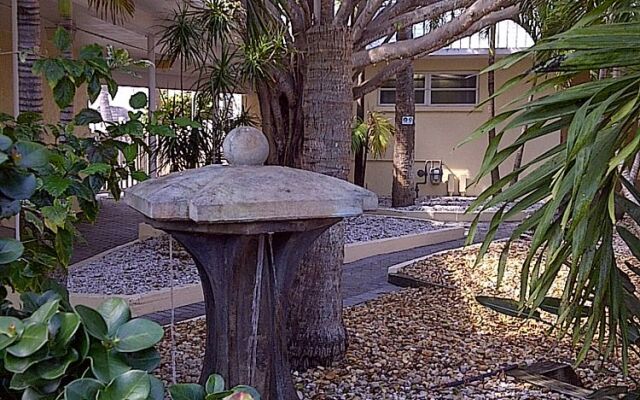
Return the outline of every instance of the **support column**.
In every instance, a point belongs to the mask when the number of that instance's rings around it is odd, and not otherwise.
[[[149,110],[151,112],[155,112],[157,109],[157,83],[156,76],[157,70],[156,66],[155,45],[155,37],[152,33],[147,36],[147,57],[151,64],[148,71]],[[157,144],[157,136],[153,135],[149,135],[149,148],[151,153],[149,156],[148,169],[149,175],[153,178],[157,177],[158,173],[157,156],[158,145]]]
[[[12,40],[12,93],[13,115],[16,119],[20,113],[19,106],[19,61],[18,32],[18,0],[12,0],[11,7]],[[15,236],[16,240],[20,240],[20,214],[18,213],[15,217]]]

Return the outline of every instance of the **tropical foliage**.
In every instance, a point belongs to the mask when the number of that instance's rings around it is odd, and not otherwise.
[[[356,152],[362,149],[368,153],[370,153],[375,157],[382,157],[385,153],[395,132],[395,127],[385,116],[377,112],[370,112],[367,117],[366,121],[356,121],[356,125],[352,131],[352,151]]]
[[[581,343],[578,362],[593,345],[607,357],[621,344],[623,360],[626,364],[630,344],[640,344],[640,299],[628,275],[640,273],[635,265],[620,265],[614,254],[614,233],[618,233],[640,260],[640,241],[636,231],[623,224],[615,209],[621,210],[636,223],[640,222],[640,197],[633,184],[622,179],[622,170],[631,162],[640,148],[640,134],[637,123],[640,116],[640,24],[637,3],[630,1],[605,1],[582,13],[583,17],[569,29],[540,41],[530,49],[502,60],[490,68],[495,70],[508,68],[521,60],[533,59],[538,61],[532,70],[508,82],[495,95],[500,95],[517,83],[538,79],[538,84],[511,104],[501,113],[475,131],[471,138],[482,136],[495,127],[499,131],[488,147],[477,179],[484,177],[494,168],[502,164],[522,145],[544,136],[566,132],[566,140],[502,178],[482,193],[469,209],[479,210],[499,206],[480,251],[479,260],[484,255],[500,224],[519,212],[542,200],[546,201],[543,206],[525,219],[509,238],[499,263],[498,285],[503,275],[510,243],[528,231],[532,232],[531,249],[521,268],[521,287],[517,307],[520,313],[532,316],[540,309],[557,313],[554,325],[561,334],[570,333],[576,344]],[[522,127],[522,132],[513,142],[503,143],[506,130]],[[559,282],[564,286],[561,298],[551,298],[547,295],[554,282]],[[635,197],[629,200],[619,194],[623,184]],[[473,238],[477,225],[477,219],[472,226],[469,240]],[[518,104],[534,93],[539,98]],[[555,87],[562,89],[549,94],[542,94]],[[510,184],[517,176],[522,176],[516,183]]]
[[[138,180],[146,179],[144,172],[135,169],[134,162],[140,149],[146,149],[144,137],[148,131],[163,135],[173,134],[167,127],[159,125],[146,117],[147,98],[143,93],[131,97],[130,105],[137,111],[130,113],[130,120],[123,124],[105,123],[106,129],[86,135],[87,126],[104,122],[97,111],[85,108],[77,114],[72,124],[63,125],[45,124],[37,113],[23,113],[16,119],[5,114],[0,117],[0,217],[7,218],[22,213],[22,243],[9,239],[0,239],[0,283],[21,291],[44,291],[52,284],[47,278],[49,272],[65,267],[69,264],[76,232],[74,224],[81,220],[94,221],[98,211],[97,193],[104,187],[116,198],[120,197],[120,181],[130,176]],[[111,77],[111,72],[125,63],[129,56],[120,52],[108,52],[96,44],[81,49],[78,60],[47,58],[36,61],[35,69],[42,74],[52,88],[55,101],[62,109],[71,103],[78,89],[85,83],[90,100],[98,96],[101,84],[106,84],[114,94],[117,86]],[[70,45],[67,32],[59,28],[53,41],[60,49]]]
[[[215,110],[208,98],[196,92],[183,93],[163,91],[157,117],[174,131],[175,135],[160,137],[158,149],[161,165],[173,172],[221,163],[223,159],[222,144],[226,135],[233,129],[240,126],[254,125],[255,121],[247,111],[237,109],[233,98],[221,100]]]
[[[395,127],[382,113],[370,112],[365,120],[356,119],[352,132],[351,139],[351,150],[355,157],[354,183],[364,187],[365,183],[366,171],[368,156],[371,153],[375,157],[381,157],[385,154],[395,132]]]
[[[23,307],[17,310],[5,305],[0,321],[0,350],[2,361],[0,392],[3,398],[64,398],[69,400],[126,398],[126,393],[136,393],[136,399],[164,399],[164,385],[150,374],[160,363],[160,355],[154,347],[162,338],[164,331],[159,325],[145,319],[131,319],[131,313],[126,301],[119,299],[108,299],[95,310],[85,306],[77,306],[75,310],[57,293],[49,291],[39,295],[28,293],[21,296]]]
[[[181,75],[180,92],[168,91],[163,93],[160,109],[164,118],[171,120],[176,136],[162,138],[159,143],[159,154],[162,163],[173,171],[177,171],[221,162],[223,157],[221,146],[226,134],[235,127],[254,124],[248,112],[235,102],[234,94],[244,90],[245,78],[244,58],[240,48],[232,42],[241,32],[238,22],[241,11],[239,3],[226,0],[212,0],[199,5],[186,3],[177,6],[170,17],[165,19],[162,34],[159,41],[163,55],[160,63],[172,64],[179,62]],[[185,71],[198,78],[185,88],[184,77]]]
[[[130,100],[131,111],[127,123],[104,122],[99,113],[90,109],[83,109],[69,125],[45,124],[38,114],[23,113],[16,119],[6,115],[0,117],[0,220],[21,214],[23,222],[21,240],[0,238],[0,398],[42,399],[157,400],[164,399],[164,387],[160,380],[150,374],[160,364],[160,355],[154,347],[163,337],[164,331],[158,324],[142,319],[131,319],[131,311],[123,299],[108,299],[96,309],[83,306],[71,307],[67,292],[49,279],[49,271],[67,267],[71,258],[76,231],[75,224],[81,220],[95,221],[99,206],[95,196],[105,187],[117,199],[121,194],[119,183],[130,176],[137,180],[147,179],[143,172],[134,169],[139,150],[147,150],[144,138],[149,133],[163,137],[174,135],[170,127],[159,124],[157,116],[146,112],[147,96],[138,92]],[[81,49],[78,60],[49,58],[37,60],[35,71],[41,73],[52,88],[55,101],[62,109],[70,104],[79,88],[86,83],[89,99],[95,100],[102,85],[106,85],[114,96],[117,87],[111,73],[116,69],[131,64],[127,52],[92,45]],[[218,382],[214,389],[207,388],[207,398],[259,399],[254,389],[246,387],[218,390],[221,377],[213,376],[211,382]],[[70,42],[66,31],[58,29],[53,42],[63,50]],[[21,308],[16,308],[7,300],[7,287],[20,292]],[[104,131],[87,132],[89,124],[104,125]]]

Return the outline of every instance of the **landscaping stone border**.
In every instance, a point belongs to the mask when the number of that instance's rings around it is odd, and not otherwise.
[[[369,214],[396,217],[403,217],[417,219],[423,219],[444,222],[464,222],[469,223],[473,221],[478,214],[477,212],[467,214],[463,212],[451,211],[422,211],[404,210],[385,208],[380,208],[376,210],[367,212]],[[492,211],[485,211],[480,214],[479,222],[490,222],[496,213]],[[520,222],[526,217],[526,213],[520,212],[507,219],[506,222]]]
[[[413,248],[437,244],[464,238],[465,233],[465,229],[461,227],[452,227],[403,236],[375,240],[364,242],[358,242],[345,245],[344,259],[344,263],[348,263],[374,256],[402,251]]]

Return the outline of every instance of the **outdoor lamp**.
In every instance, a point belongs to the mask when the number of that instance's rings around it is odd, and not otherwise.
[[[440,167],[432,167],[429,172],[429,176],[430,182],[434,185],[438,185],[442,183],[443,175],[443,169]]]

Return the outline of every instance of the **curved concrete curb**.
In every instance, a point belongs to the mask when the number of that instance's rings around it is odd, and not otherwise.
[[[401,217],[432,220],[443,222],[472,222],[478,214],[477,212],[467,214],[463,212],[447,211],[416,211],[381,208],[373,211],[367,212],[367,214],[382,215],[386,216]],[[490,222],[494,216],[496,212],[486,211],[480,214],[479,222]],[[520,222],[526,217],[526,213],[520,212],[506,220],[506,222]]]
[[[407,235],[364,242],[345,244],[344,263],[350,263],[364,258],[406,250],[460,239],[464,238],[465,233],[465,229],[461,227],[455,227],[451,228],[447,228],[415,234]]]

